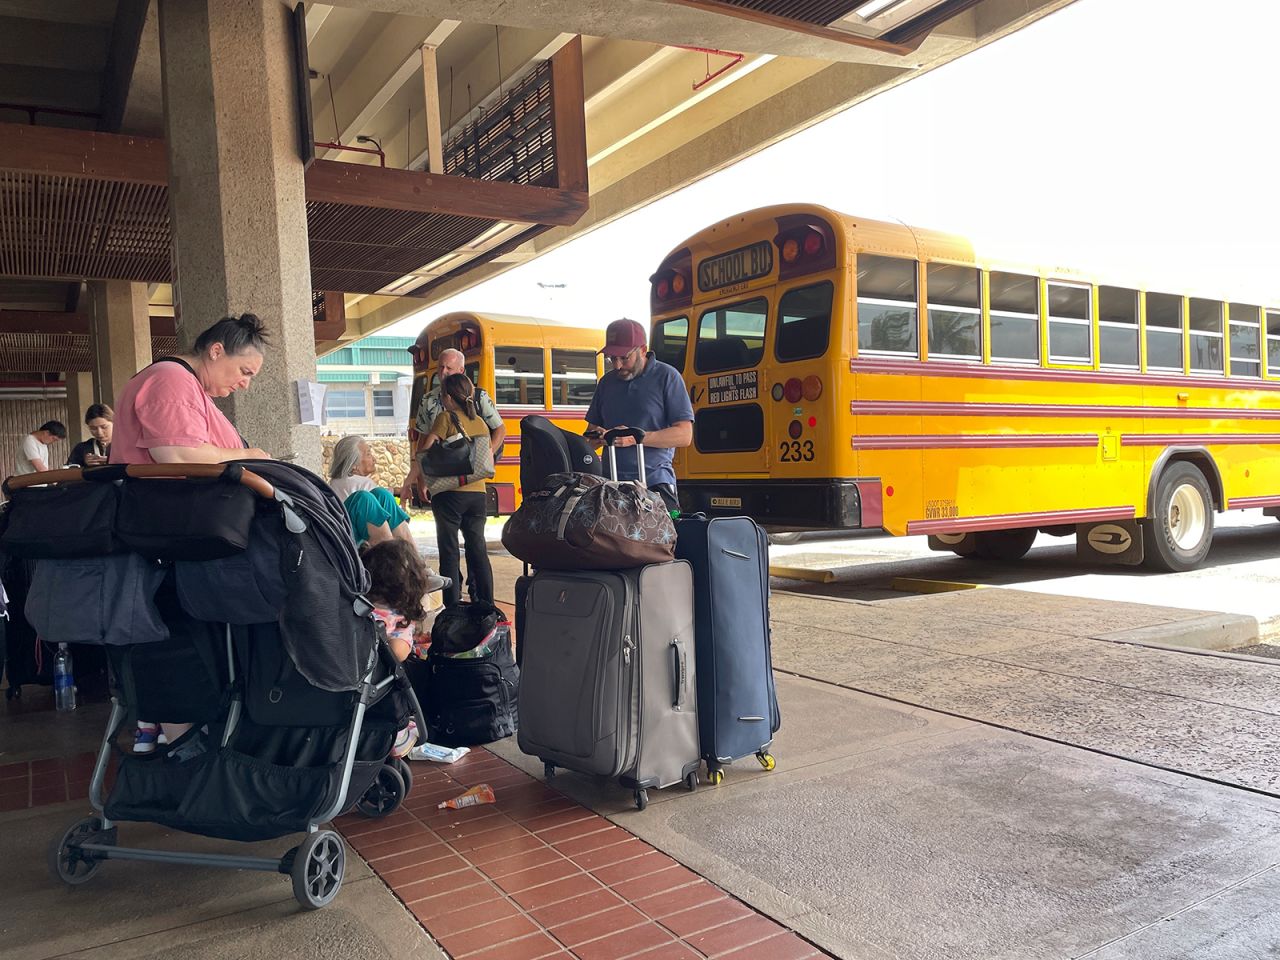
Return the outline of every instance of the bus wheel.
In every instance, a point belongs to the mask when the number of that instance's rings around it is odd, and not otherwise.
[[[979,532],[975,534],[975,545],[974,556],[987,560],[1010,562],[1020,559],[1029,551],[1036,537],[1037,528],[1019,528],[1017,529]]]
[[[1145,561],[1149,568],[1166,572],[1178,572],[1192,569],[1202,562],[1210,549],[1214,525],[1213,502],[1207,482],[1199,469],[1187,462],[1174,462],[1162,475],[1158,485],[1152,515],[1144,521]]]

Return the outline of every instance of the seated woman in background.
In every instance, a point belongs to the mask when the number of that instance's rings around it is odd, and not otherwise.
[[[412,542],[407,513],[400,507],[391,491],[375,484],[371,478],[375,468],[374,458],[368,445],[362,437],[351,435],[342,438],[335,444],[330,470],[330,485],[344,506],[351,521],[353,535],[358,547],[376,544],[396,538]]]
[[[102,465],[108,462],[112,438],[114,414],[110,406],[100,403],[94,403],[87,408],[83,419],[90,432],[91,439],[80,442],[73,447],[67,463],[87,467]]]

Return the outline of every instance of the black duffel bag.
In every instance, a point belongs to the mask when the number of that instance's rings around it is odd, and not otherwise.
[[[257,495],[240,481],[244,468],[232,462],[217,479],[129,478],[123,486],[116,522],[116,535],[123,544],[145,557],[160,560],[208,560],[231,556],[244,550],[249,542]]]
[[[7,480],[3,488],[8,501],[4,510],[0,535],[0,549],[10,556],[26,559],[57,559],[102,556],[121,550],[113,532],[119,499],[117,484],[108,481],[123,474],[119,468],[102,468],[101,471],[85,471],[85,482],[35,486],[11,490]]]

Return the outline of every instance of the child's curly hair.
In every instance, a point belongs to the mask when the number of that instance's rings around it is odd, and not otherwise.
[[[392,539],[364,549],[361,560],[371,576],[371,585],[366,598],[376,604],[393,610],[403,618],[412,621],[422,619],[426,612],[421,602],[429,584],[429,569],[413,543],[399,539]]]

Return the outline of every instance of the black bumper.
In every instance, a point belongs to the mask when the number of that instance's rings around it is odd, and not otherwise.
[[[825,529],[861,529],[863,513],[860,491],[853,480],[796,480],[718,481],[680,480],[677,489],[682,511],[699,512],[712,516],[749,516],[762,525],[773,527],[799,527]]]

